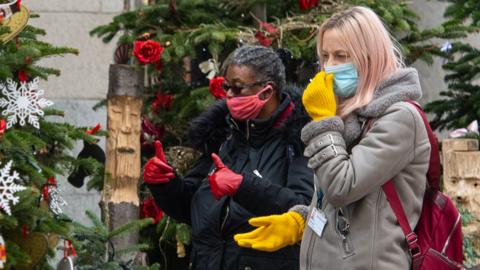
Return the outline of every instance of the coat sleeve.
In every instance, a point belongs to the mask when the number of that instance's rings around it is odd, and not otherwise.
[[[292,206],[299,205],[308,205],[311,200],[313,192],[313,170],[307,167],[308,160],[302,156],[298,156],[293,159],[289,166],[287,181],[286,186],[281,186],[277,184],[273,184],[269,179],[261,178],[253,174],[249,175],[243,175],[244,178],[233,198],[236,202],[249,211],[256,215],[268,215],[284,213],[289,210]]]
[[[178,176],[167,183],[163,184],[147,184],[157,204],[163,211],[176,220],[190,224],[190,204],[193,195],[207,175],[212,165],[211,159],[204,155],[199,159],[191,170],[183,177]]]
[[[320,185],[328,202],[335,207],[345,206],[362,198],[391,179],[413,161],[415,154],[416,118],[412,110],[402,103],[397,103],[386,110],[385,114],[376,120],[371,128],[356,146],[352,148],[351,154],[347,153],[342,135],[343,131],[343,121],[338,117],[332,117],[324,120],[310,122],[302,131],[302,139],[306,144],[305,155],[309,157],[309,166],[314,169]]]

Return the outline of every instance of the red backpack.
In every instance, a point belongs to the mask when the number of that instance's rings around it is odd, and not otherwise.
[[[424,197],[421,215],[414,232],[410,227],[393,182],[391,179],[383,186],[383,190],[405,236],[409,251],[412,257],[412,269],[417,270],[436,269],[434,270],[463,269],[463,238],[461,228],[461,217],[454,203],[446,195],[439,191],[439,182],[441,174],[441,167],[437,141],[435,136],[420,105],[412,101],[407,101],[414,105],[422,117],[426,128],[431,146],[431,151],[428,171],[427,176],[428,184]]]

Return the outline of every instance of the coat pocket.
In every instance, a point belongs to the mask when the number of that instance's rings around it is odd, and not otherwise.
[[[299,263],[298,259],[290,258],[273,257],[255,256],[251,256],[241,255],[239,258],[238,270],[268,270],[272,269],[281,270],[295,270],[299,269]]]
[[[355,253],[351,238],[350,224],[350,220],[347,208],[343,209],[339,208],[336,212],[335,225],[335,230],[339,239],[339,245],[343,259],[346,259],[356,254]]]

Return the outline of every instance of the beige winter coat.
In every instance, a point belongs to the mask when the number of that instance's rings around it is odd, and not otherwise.
[[[375,93],[373,101],[363,108],[357,110],[344,120],[334,117],[309,123],[302,131],[302,139],[307,146],[304,154],[310,158],[309,164],[315,171],[315,186],[325,194],[320,208],[326,215],[328,221],[321,237],[315,234],[307,224],[301,245],[300,265],[302,269],[401,269],[406,270],[410,268],[410,260],[403,234],[381,188],[386,181],[393,178],[397,190],[411,227],[415,227],[419,219],[426,183],[426,174],[429,162],[430,146],[422,118],[413,105],[403,101],[418,99],[421,95],[421,90],[416,69],[401,69],[378,87]],[[336,227],[337,216],[342,213],[350,225],[348,232],[343,236]],[[316,196],[307,210],[300,206],[293,208],[305,216],[317,205]],[[375,119],[371,129],[362,137],[362,126],[370,117]]]

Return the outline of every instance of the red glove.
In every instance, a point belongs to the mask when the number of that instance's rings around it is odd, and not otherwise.
[[[168,165],[165,156],[162,146],[161,142],[157,140],[154,144],[156,151],[156,156],[150,159],[145,166],[144,171],[144,182],[151,184],[167,183],[175,177],[172,167]]]
[[[216,169],[214,173],[208,177],[212,193],[218,201],[222,196],[231,196],[236,192],[240,185],[243,180],[243,176],[234,172],[225,166],[219,156],[214,153],[213,152],[211,156],[216,167]]]

